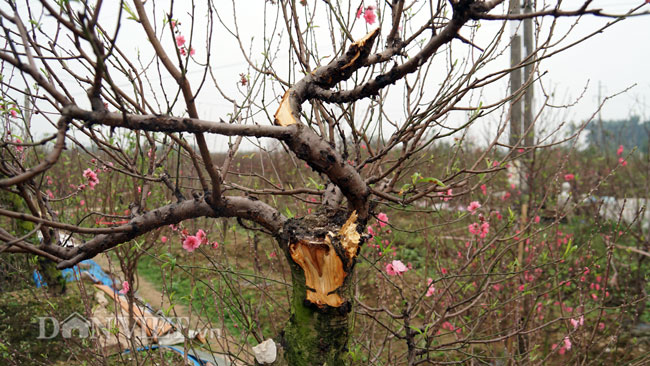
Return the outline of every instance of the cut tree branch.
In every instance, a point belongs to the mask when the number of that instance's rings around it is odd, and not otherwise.
[[[279,212],[267,204],[252,197],[223,197],[219,206],[216,210],[203,199],[195,199],[171,204],[145,213],[132,219],[125,227],[130,227],[129,231],[110,234],[99,235],[80,246],[67,250],[64,261],[59,262],[58,268],[68,268],[86,259],[91,258],[100,253],[155,229],[189,219],[201,217],[235,217],[252,221],[260,225],[275,235],[279,232],[286,220]]]

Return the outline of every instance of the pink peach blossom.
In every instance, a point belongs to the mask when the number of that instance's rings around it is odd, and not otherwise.
[[[473,215],[475,214],[477,209],[481,207],[481,204],[477,201],[472,201],[467,207],[467,211],[468,211]]]
[[[489,232],[490,224],[486,221],[482,223],[480,227],[481,229],[480,238],[485,238]]]
[[[118,292],[121,294],[125,294],[129,292],[130,290],[130,286],[129,282],[125,281],[123,281],[122,285],[122,289]]]
[[[392,262],[387,264],[386,266],[386,270],[388,274],[392,276],[399,275],[408,271],[408,269],[406,265],[400,260],[393,260]]]
[[[207,244],[207,236],[204,230],[200,229],[199,229],[196,234],[195,236],[198,238],[201,244]]]
[[[478,223],[473,223],[468,225],[468,231],[471,233],[469,234],[478,235],[479,233],[479,227]]]
[[[429,278],[427,279],[428,287],[427,291],[425,295],[427,297],[429,297],[435,294],[435,288],[432,284],[433,281],[432,278]]]
[[[453,192],[452,193],[452,189],[449,189],[446,193],[447,196],[452,196]],[[448,201],[453,197],[447,197],[442,200],[444,201]]]
[[[195,236],[187,236],[183,242],[182,245],[183,249],[184,249],[189,252],[193,252],[195,250],[201,245],[201,241]]]
[[[177,35],[175,38],[177,46],[180,47],[184,45],[185,41],[186,41],[184,36],[182,35]]]
[[[88,184],[90,188],[90,189],[94,189],[94,186],[99,183],[99,180],[96,173],[92,170],[92,169],[88,168],[83,172],[83,176],[88,180]],[[80,187],[80,189],[84,189],[81,186]],[[85,188],[83,184],[81,185]]]
[[[16,144],[15,149],[18,153],[22,153],[24,151],[24,147]],[[22,144],[22,140],[19,138],[17,138],[13,141],[18,144]],[[14,112],[15,114],[15,111],[11,111]]]
[[[376,17],[377,17],[375,12],[376,8],[375,6],[368,6],[365,10],[363,15],[364,19],[367,23],[368,24],[372,25],[376,21]]]
[[[386,214],[382,212],[377,215],[377,218],[379,222],[379,226],[382,228],[386,226],[388,222],[388,218]]]

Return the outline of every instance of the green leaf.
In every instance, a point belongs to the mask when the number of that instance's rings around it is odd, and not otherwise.
[[[310,183],[317,189],[321,189],[321,190],[325,188],[326,187],[322,184],[320,184],[317,182],[311,177],[309,177]],[[308,185],[309,187],[309,184]]]
[[[169,316],[175,305],[176,304],[172,304],[167,308],[165,308],[164,307],[163,312],[167,318]]]
[[[574,251],[578,249],[577,245],[571,245],[572,243],[571,239],[567,244],[566,247],[565,251],[563,255],[563,258],[565,258],[569,255]]]
[[[425,177],[427,178],[423,178],[418,182],[434,183],[444,188],[448,187],[443,183],[443,182],[436,178],[430,177]]]
[[[413,185],[415,185],[418,183],[434,183],[444,188],[448,187],[443,183],[443,182],[436,178],[432,177],[423,177],[420,173],[416,172],[411,177]]]
[[[125,1],[123,4],[123,8],[130,16],[126,19],[134,20],[138,22],[140,21],[135,13],[129,6]]]

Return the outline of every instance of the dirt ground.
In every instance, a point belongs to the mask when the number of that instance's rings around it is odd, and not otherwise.
[[[146,302],[155,310],[162,309],[168,309],[171,305],[168,296],[162,292],[152,283],[141,276],[138,276],[134,288],[136,295]],[[236,354],[239,359],[248,361],[252,363],[253,359],[249,349],[241,350],[239,343],[236,339],[224,333],[224,329],[220,329],[220,336],[206,339],[207,345],[212,352],[224,354],[231,353]],[[199,319],[196,315],[191,313],[188,307],[175,302],[173,307],[170,313],[170,317],[184,317],[189,319],[190,329],[200,330],[210,326]],[[118,263],[111,259],[107,254],[104,253],[97,256],[93,259],[106,273],[112,275],[116,278],[125,278]]]
[[[141,276],[138,276],[136,282],[137,282],[133,287],[137,295],[143,299],[155,309],[168,309],[171,305],[169,299],[151,283]],[[117,262],[111,260],[106,253],[102,253],[92,259],[107,273],[110,274],[117,278],[125,278]],[[188,308],[179,304],[175,304],[170,314],[175,317],[189,317],[190,313]],[[190,324],[195,327],[198,323]]]

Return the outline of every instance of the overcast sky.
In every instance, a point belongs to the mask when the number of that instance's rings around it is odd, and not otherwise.
[[[650,71],[650,16],[628,18],[612,26],[602,33],[571,49],[544,62],[541,68],[550,71],[547,81],[549,85],[556,85],[559,93],[574,96],[580,95],[582,86],[589,85],[583,102],[575,107],[572,114],[578,119],[588,118],[597,105],[599,93],[599,82],[602,86],[601,95],[604,96],[619,92],[629,87],[634,86],[628,93],[617,97],[607,103],[602,112],[603,119],[622,119],[634,114],[650,118]],[[642,3],[642,0],[635,1],[627,0],[595,0],[592,6],[619,13],[635,5]],[[585,33],[612,20],[594,17],[586,17],[575,30]],[[579,3],[575,0],[564,3]],[[650,9],[650,5],[645,5],[646,10]]]
[[[601,112],[604,119],[622,119],[634,114],[650,120],[650,74],[647,70],[650,58],[650,15],[624,20],[577,46],[541,62],[539,72],[547,72],[536,93],[539,99],[541,88],[554,95],[553,104],[576,103],[571,109],[563,109],[552,115],[564,121],[581,121],[590,117],[599,103],[599,99],[631,87],[628,92],[609,101]],[[233,30],[233,14],[237,14],[238,25],[244,49],[251,50],[251,58],[257,61],[262,59],[261,54],[265,20],[264,11],[266,5],[266,35],[278,32],[285,25],[272,21],[276,10],[261,0],[236,1],[234,7],[231,2],[219,0],[224,5],[220,10],[223,22]],[[210,59],[220,86],[225,92],[239,100],[243,98],[238,89],[239,74],[249,72],[237,43],[221,24],[216,24],[213,34],[216,47]],[[124,21],[118,39],[124,50],[132,52],[134,61],[138,56],[145,61],[152,51],[139,25],[133,21]],[[573,26],[570,35],[561,44],[567,44],[594,31],[613,19],[587,16],[580,19],[566,17],[558,21],[557,35]],[[231,104],[217,95],[215,88],[202,91],[197,100],[201,118],[212,119],[226,118],[233,109]],[[197,60],[202,63],[206,58],[204,25],[206,10],[197,3],[194,45]],[[601,8],[610,13],[623,13],[631,7],[641,4],[644,0],[594,0],[590,8]],[[482,22],[474,42],[479,46],[487,45],[502,25],[500,21]],[[177,2],[173,17],[181,21],[180,30],[189,38],[189,2]],[[319,50],[321,55],[328,55],[327,19],[317,16],[314,21],[318,32],[325,37]],[[507,92],[507,79],[502,79],[481,97],[496,100]],[[105,2],[101,19],[108,25],[114,24],[118,10],[113,2]],[[198,85],[202,76],[200,65],[190,65],[189,76],[194,85]],[[359,39],[370,29],[360,20],[350,32]],[[510,59],[507,53],[495,62],[495,69],[507,67]],[[169,53],[175,52],[172,37],[168,34],[162,38]],[[583,2],[578,0],[563,1],[563,8],[571,11]],[[309,0],[310,6],[324,14],[324,6],[321,1]],[[281,64],[288,62],[287,52],[279,52],[277,62]],[[212,139],[215,148],[223,145],[226,139]],[[461,49],[470,47],[455,40],[452,46]],[[278,84],[270,93],[279,96],[282,90]],[[167,7],[155,9],[159,17],[168,11]],[[266,117],[260,116],[255,123],[268,123]],[[547,29],[552,19],[546,17],[542,22]],[[83,100],[84,92],[78,89],[76,96]],[[383,31],[390,29],[388,22],[384,21]],[[164,76],[163,81],[173,83],[171,77]],[[157,1],[155,6],[162,6],[164,2]],[[492,13],[504,12],[502,7]],[[281,73],[283,67],[277,66],[277,70]],[[650,11],[650,4],[644,7]],[[152,1],[146,3],[151,8]]]
[[[574,99],[584,93],[579,103],[570,110],[570,117],[579,120],[589,118],[599,103],[599,93],[601,98],[632,87],[628,93],[617,97],[607,103],[602,112],[603,119],[612,119],[625,118],[633,114],[650,117],[650,71],[650,16],[631,17],[614,25],[583,43],[543,61],[540,66],[540,72],[548,72],[544,79],[545,90],[554,90],[557,103]],[[574,18],[559,19],[556,31],[559,35],[577,22],[564,44],[584,36],[613,20],[588,15],[578,20]],[[247,2],[238,2],[237,13],[247,15],[238,17],[240,30],[244,36],[244,44],[250,45],[250,36],[260,40],[261,13],[249,10]],[[224,42],[224,53],[218,62],[226,80],[230,76],[234,85],[238,77],[238,72],[246,66],[243,60],[232,62],[238,58],[225,55],[239,56],[239,47],[231,42]],[[590,8],[602,8],[605,12],[620,14],[645,0],[594,0]],[[485,22],[477,34],[478,44],[483,40],[486,44],[501,24],[499,21]],[[563,1],[563,6],[568,10],[573,10],[581,4],[580,0]],[[366,29],[357,25],[352,33],[359,37],[363,35]],[[507,66],[509,55],[500,60],[499,67]],[[546,17],[543,24],[549,24],[551,19]],[[454,46],[465,46],[455,41]],[[650,11],[650,4],[645,7]]]

